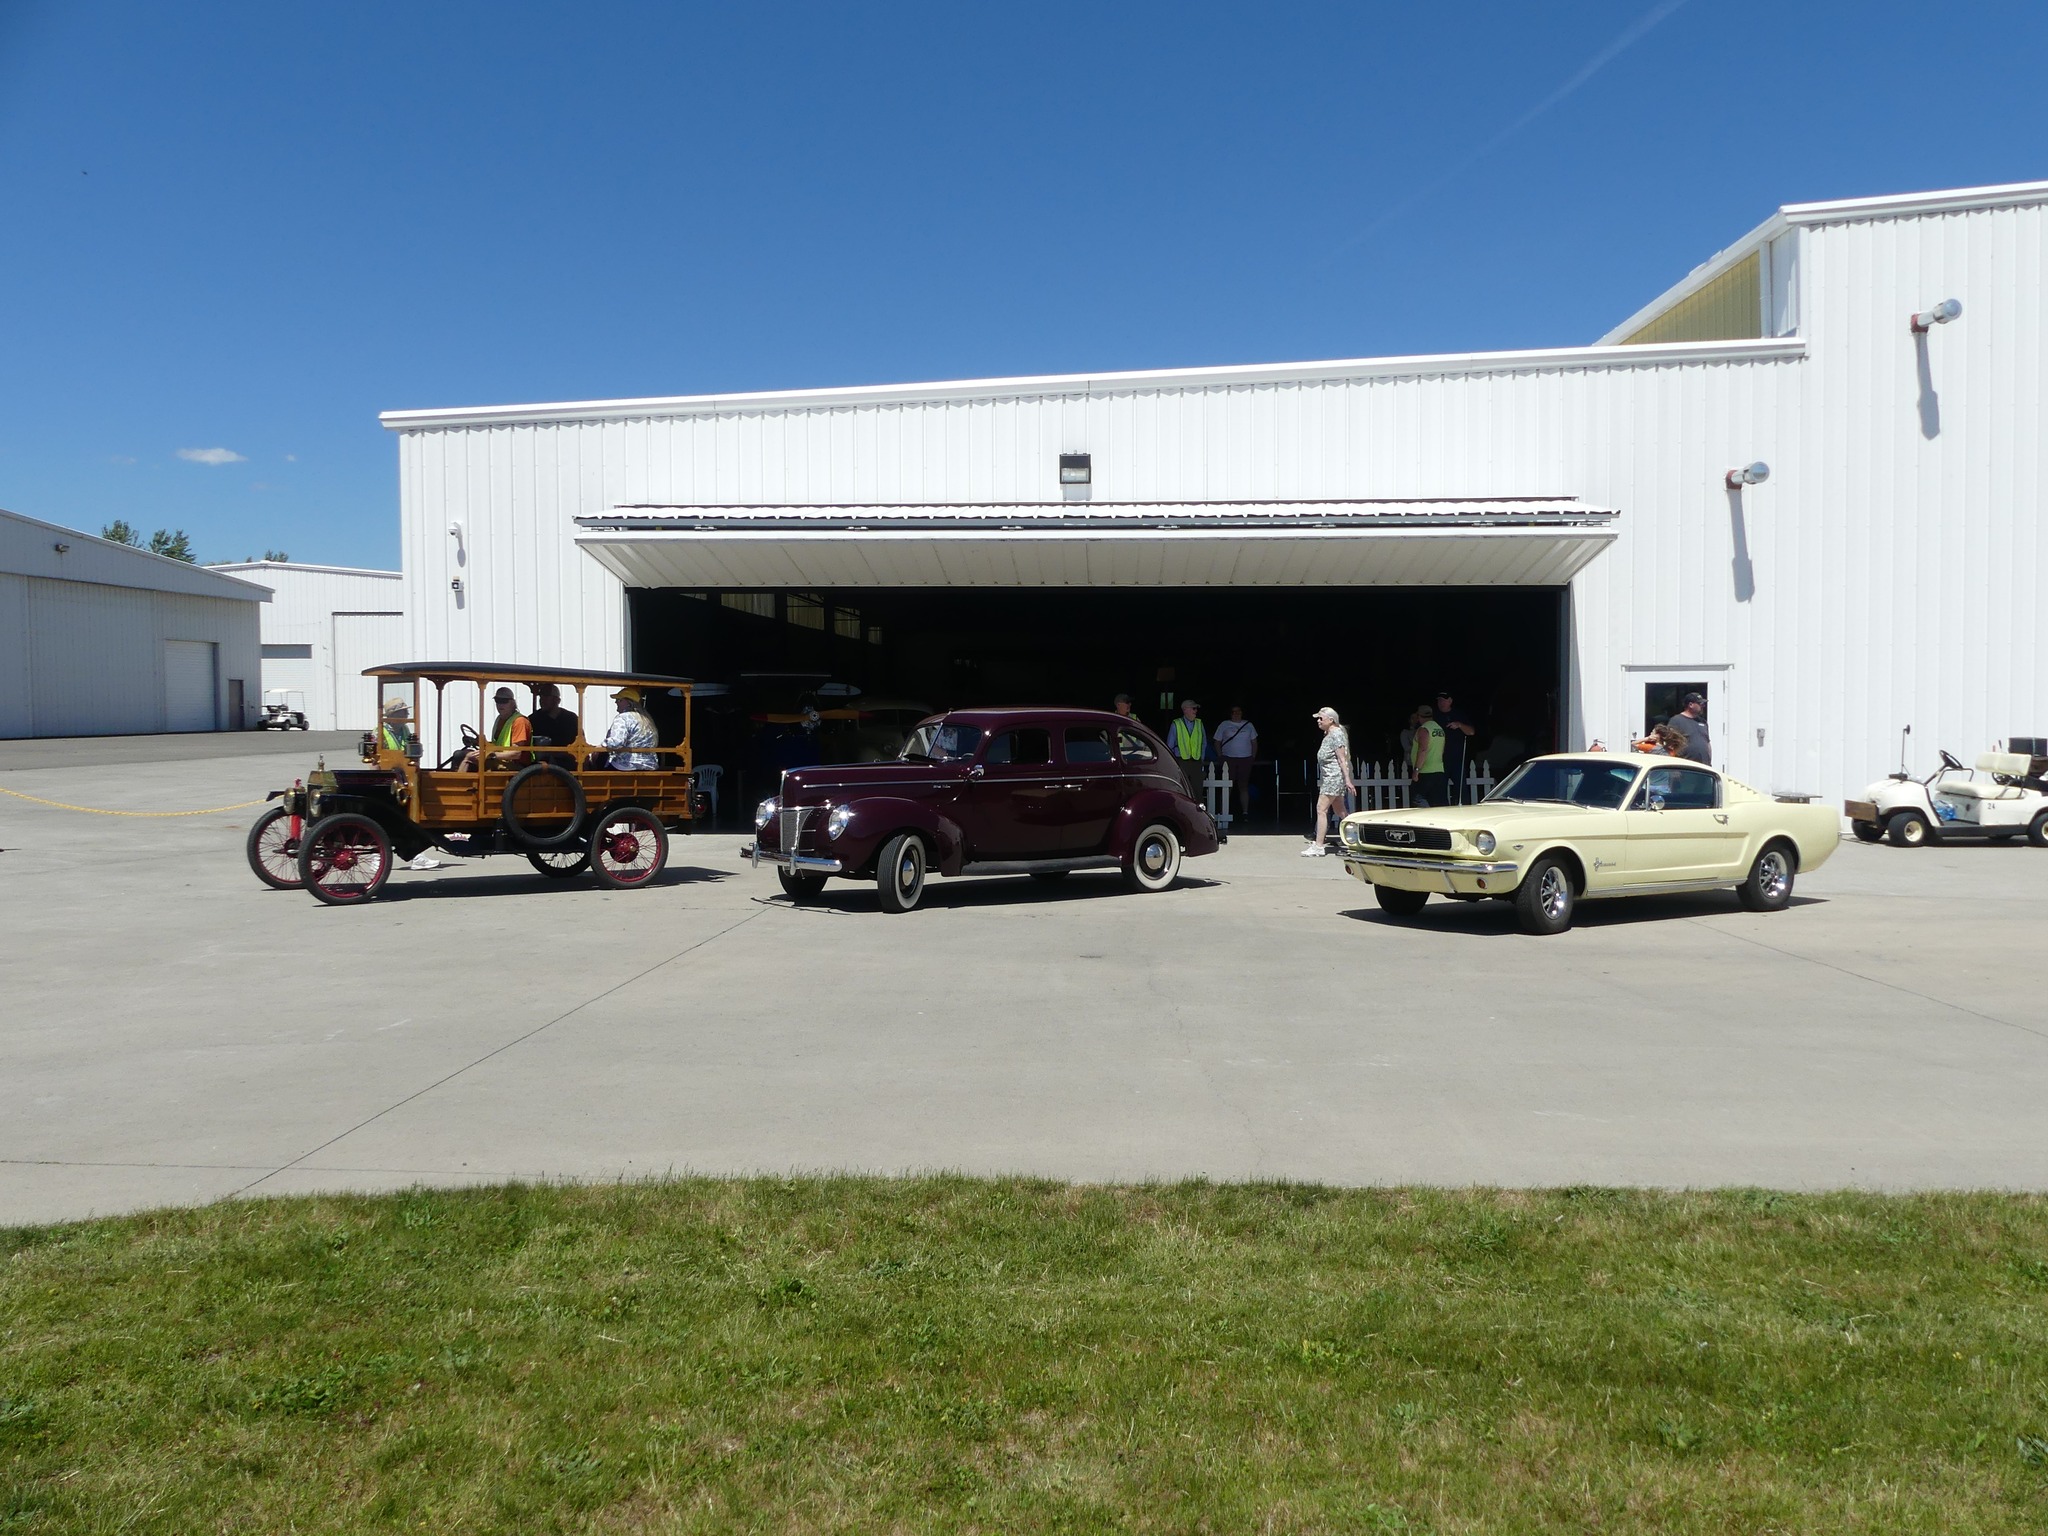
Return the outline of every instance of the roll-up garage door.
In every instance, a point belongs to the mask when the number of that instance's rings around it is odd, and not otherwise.
[[[216,646],[211,642],[170,640],[164,643],[165,730],[171,732],[211,731],[217,729]]]

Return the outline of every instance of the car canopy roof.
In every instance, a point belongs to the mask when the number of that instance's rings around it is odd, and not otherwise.
[[[506,662],[467,662],[447,661],[393,663],[365,669],[364,676],[382,679],[414,679],[441,684],[466,681],[503,681],[521,683],[549,682],[585,688],[594,684],[629,685],[645,688],[688,688],[693,680],[681,677],[620,671],[577,669]]]

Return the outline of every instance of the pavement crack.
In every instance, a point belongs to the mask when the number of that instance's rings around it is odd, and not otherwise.
[[[381,1109],[303,1153],[222,1197],[227,1200],[239,1197],[272,1178],[308,1162],[313,1157],[381,1119],[540,1034],[754,920],[761,913],[757,910],[656,962],[599,993],[499,1045]]]

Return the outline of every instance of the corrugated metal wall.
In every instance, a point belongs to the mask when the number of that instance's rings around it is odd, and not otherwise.
[[[164,656],[166,641],[204,641],[218,647],[216,719],[227,722],[228,679],[241,679],[252,703],[260,667],[257,606],[252,602],[16,575],[0,575],[0,636],[20,632],[21,646],[0,648],[0,737],[152,733],[166,729]]]
[[[1694,361],[1634,360],[1603,351],[1574,364],[1445,367],[1397,377],[1376,369],[1289,381],[1160,387],[1087,385],[1015,398],[948,397],[831,407],[691,408],[651,417],[407,430],[400,451],[408,629],[419,656],[622,665],[624,598],[616,581],[572,547],[573,517],[628,503],[760,504],[1057,501],[1057,454],[1091,451],[1097,497],[1107,501],[1570,495],[1623,509],[1618,543],[1575,580],[1574,732],[1615,740],[1640,723],[1641,668],[1713,668],[1729,692],[1715,731],[1728,767],[1764,785],[1839,795],[1890,767],[1900,724],[1967,757],[2011,731],[2048,731],[2031,602],[2048,573],[2041,537],[2043,210],[2027,207],[1818,225],[1802,231],[1801,353],[1780,343],[1733,344]],[[1965,317],[1926,338],[1926,389],[1906,314],[1948,295],[1965,301]],[[1769,484],[1731,494],[1723,471],[1762,458],[1774,467]]]
[[[1689,341],[1752,338],[1765,335],[1763,298],[1765,286],[1761,252],[1753,252],[1689,296],[1683,298],[1623,339],[1622,345],[1636,345]]]
[[[310,729],[364,729],[372,722],[358,718],[364,685],[346,675],[364,666],[405,660],[405,630],[396,617],[403,611],[404,587],[398,574],[271,562],[255,562],[213,568],[271,587],[273,600],[263,608],[262,639],[265,645],[310,645],[309,661],[272,661],[265,669],[262,687],[304,689]],[[364,661],[358,648],[343,656],[335,650],[336,616],[343,614],[375,614],[392,616],[368,628],[388,640],[385,653]],[[361,625],[350,627],[351,636],[364,631]]]

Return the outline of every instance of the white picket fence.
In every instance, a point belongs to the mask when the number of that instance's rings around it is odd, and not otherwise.
[[[1384,763],[1361,762],[1354,767],[1358,787],[1355,810],[1381,810],[1411,807],[1414,787],[1401,760],[1390,760]],[[1203,782],[1207,806],[1219,826],[1227,830],[1232,820],[1229,804],[1229,781],[1220,762],[1209,762]],[[1489,767],[1482,762],[1467,765],[1465,803],[1478,803],[1496,783]],[[1314,774],[1314,763],[1305,764],[1305,776]]]

